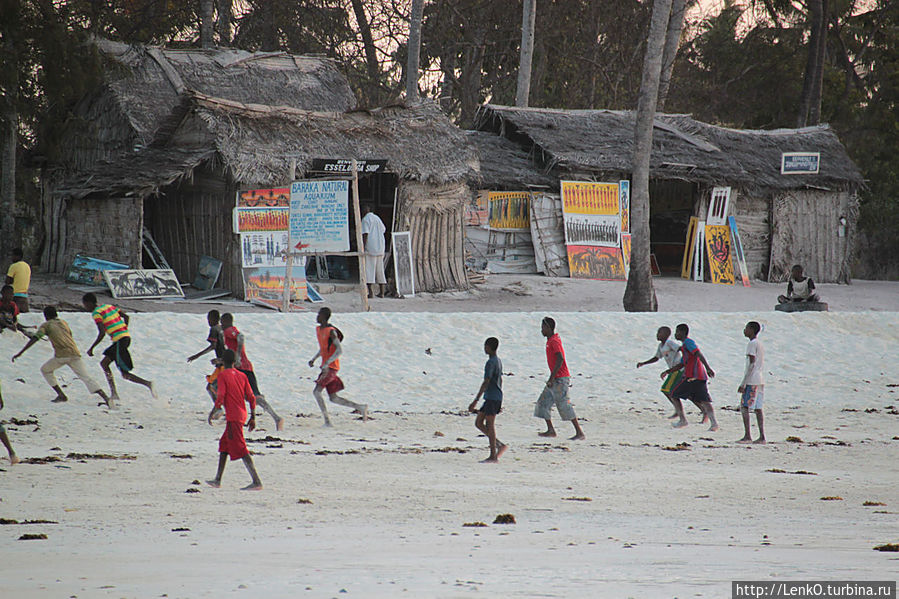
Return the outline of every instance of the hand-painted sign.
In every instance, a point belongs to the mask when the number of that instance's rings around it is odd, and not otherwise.
[[[272,232],[288,231],[288,208],[236,207],[234,211],[234,233]]]
[[[731,250],[730,227],[726,225],[705,225],[705,240],[707,252],[707,259],[712,283],[727,284],[734,285],[734,273]]]
[[[349,250],[349,230],[348,207],[349,180],[308,180],[292,182],[289,215],[290,246],[302,245],[305,252],[341,252]]]
[[[781,174],[818,174],[820,165],[820,152],[782,152]]]
[[[619,200],[621,219],[621,229],[622,233],[630,233],[630,181],[626,180],[621,180],[619,183]]]
[[[488,228],[498,230],[515,230],[530,231],[530,192],[488,192]]]
[[[313,159],[310,171],[333,173],[352,173],[352,160],[344,159]],[[386,171],[387,159],[379,160],[356,160],[358,173],[373,173]]]
[[[280,188],[258,189],[242,191],[238,192],[237,203],[237,207],[278,207],[287,208],[289,204],[290,189],[287,187]]]

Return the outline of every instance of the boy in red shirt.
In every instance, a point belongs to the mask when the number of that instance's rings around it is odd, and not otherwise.
[[[583,440],[585,437],[568,397],[568,391],[570,374],[567,365],[560,337],[555,332],[555,320],[547,316],[541,322],[541,333],[547,338],[546,347],[547,362],[550,370],[550,375],[542,392],[536,403],[534,416],[545,420],[547,427],[546,431],[538,434],[542,437],[555,437],[556,433],[551,420],[551,407],[555,405],[561,418],[572,422],[576,433],[570,440]]]
[[[264,395],[260,393],[253,367],[245,352],[245,336],[233,325],[233,314],[228,313],[221,315],[221,325],[223,329],[224,343],[226,348],[234,352],[236,358],[235,363],[235,368],[244,374],[247,378],[252,391],[256,397],[256,401],[261,408],[271,415],[275,422],[277,430],[282,430],[284,425],[284,419],[278,415],[266,400]]]
[[[226,350],[223,357],[225,368],[218,377],[217,399],[207,418],[207,422],[211,425],[216,410],[224,406],[226,421],[226,428],[219,442],[219,462],[216,477],[206,483],[215,488],[220,487],[224,470],[229,456],[231,460],[242,459],[252,479],[252,483],[241,490],[262,490],[262,484],[249,453],[243,433],[244,422],[247,417],[245,402],[249,402],[251,410],[247,428],[252,432],[255,428],[255,413],[256,401],[246,376],[235,368],[235,353],[231,350]]]
[[[324,307],[318,311],[317,320],[319,325],[316,329],[319,350],[307,364],[312,368],[316,358],[321,357],[321,371],[314,388],[313,394],[322,412],[326,428],[330,427],[331,423],[322,394],[322,390],[327,390],[331,402],[353,408],[355,412],[362,414],[363,421],[368,421],[368,408],[366,404],[359,404],[339,396],[338,392],[345,388],[338,374],[340,366],[339,358],[342,353],[341,340],[343,336],[336,327],[329,324],[331,309]]]

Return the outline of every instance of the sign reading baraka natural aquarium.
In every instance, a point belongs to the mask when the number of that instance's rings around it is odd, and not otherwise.
[[[310,171],[333,173],[348,173],[352,172],[352,160],[344,159],[313,159]],[[387,159],[381,160],[356,160],[358,173],[371,173],[382,172],[386,169]]]
[[[349,181],[308,180],[292,182],[290,189],[289,227],[291,248],[303,252],[341,252],[349,250],[348,202]]]

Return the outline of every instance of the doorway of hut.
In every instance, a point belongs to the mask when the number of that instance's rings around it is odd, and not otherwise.
[[[359,189],[360,216],[364,216],[366,204],[371,206],[374,213],[381,219],[385,226],[385,247],[387,254],[385,258],[385,271],[389,279],[392,267],[388,268],[389,256],[391,248],[391,232],[393,228],[393,215],[398,179],[396,174],[388,172],[378,172],[376,173],[358,173]],[[306,269],[307,279],[311,281],[327,281],[334,283],[359,284],[359,259],[354,256],[327,256],[308,260]],[[349,234],[351,251],[357,251],[355,222],[353,211],[351,190],[348,205]],[[326,176],[313,178],[328,178]]]
[[[682,261],[685,248],[686,236],[690,218],[693,214],[694,199],[698,191],[697,185],[689,182],[670,180],[651,180],[650,185],[650,221],[651,251],[655,256],[661,272],[663,276],[680,276]]]

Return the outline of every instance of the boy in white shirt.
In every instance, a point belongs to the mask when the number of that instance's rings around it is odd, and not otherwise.
[[[657,330],[657,339],[659,343],[655,356],[645,361],[636,363],[638,368],[664,359],[669,369],[674,367],[682,361],[679,351],[681,343],[671,338],[671,331],[669,327],[663,326]],[[679,419],[673,426],[678,429],[688,425],[680,399],[674,398],[671,392],[679,383],[683,377],[682,370],[678,369],[668,375],[661,386],[660,390],[674,407],[675,411],[668,419]]]
[[[748,444],[765,444],[764,422],[762,409],[764,390],[764,349],[757,337],[761,329],[760,323],[751,320],[744,328],[743,333],[749,340],[746,351],[747,360],[746,371],[737,392],[741,394],[741,412],[745,434],[737,443]],[[753,442],[750,432],[750,410],[755,411],[759,430],[759,437]]]

